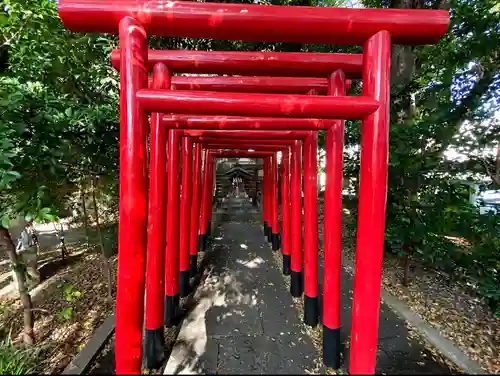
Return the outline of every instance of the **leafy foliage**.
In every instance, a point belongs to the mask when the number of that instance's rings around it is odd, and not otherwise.
[[[79,298],[81,298],[82,294],[81,292],[75,289],[73,285],[66,283],[63,287],[64,296],[67,306],[60,311],[59,316],[65,320],[70,320],[74,318],[76,306]]]
[[[448,272],[457,280],[466,278],[495,309],[500,301],[499,275],[500,245],[497,240],[500,229],[500,219],[494,215],[479,215],[478,208],[469,204],[469,190],[459,183],[468,180],[498,184],[498,163],[496,150],[500,128],[500,108],[499,104],[500,82],[500,15],[495,1],[488,0],[422,1],[364,1],[365,5],[376,7],[403,7],[428,8],[451,7],[451,25],[448,33],[437,45],[412,48],[396,46],[394,52],[391,93],[390,157],[386,239],[387,249],[402,257],[410,257]],[[359,128],[348,123],[347,145],[353,153],[346,153],[346,171],[348,176],[357,177],[359,170]],[[453,150],[461,158],[453,161],[448,157]]]
[[[38,369],[40,349],[30,348],[22,348],[13,344],[10,336],[8,336],[0,342],[0,375],[23,375],[36,373]]]
[[[91,174],[106,175],[116,175],[117,143],[117,85],[116,74],[108,62],[108,56],[115,43],[113,38],[67,32],[60,22],[54,2],[46,0],[18,1],[8,1],[0,36],[8,53],[7,69],[0,76],[0,111],[2,118],[0,125],[0,146],[2,153],[0,161],[1,213],[5,216],[14,217],[20,214],[28,214],[42,221],[56,220],[64,209],[66,199],[79,183]]]

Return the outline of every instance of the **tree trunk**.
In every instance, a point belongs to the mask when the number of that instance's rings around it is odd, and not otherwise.
[[[112,273],[108,258],[106,256],[102,234],[100,226],[98,211],[96,196],[95,191],[96,193],[96,179],[95,176],[92,180],[93,189],[92,190],[92,197],[94,210],[94,214],[95,218],[99,244],[106,274],[107,280],[108,300],[112,300]]]
[[[31,297],[26,286],[26,274],[23,269],[24,265],[21,265],[8,229],[0,225],[0,249],[3,249],[7,254],[14,269],[15,274],[18,281],[18,289],[23,309],[23,319],[24,325],[23,336],[23,340],[25,344],[31,345],[35,342],[33,326],[34,322]]]
[[[69,252],[65,244],[65,239],[63,226],[61,222],[59,220],[60,229],[58,229],[57,224],[56,222],[52,222],[57,236],[60,242],[61,252],[61,259],[64,264],[66,256],[69,256]]]
[[[402,282],[403,286],[407,287],[409,283],[410,276],[410,272],[412,253],[412,248],[408,245],[403,245],[403,250],[405,254],[404,259],[404,269],[403,278]]]
[[[85,190],[83,186],[81,189],[81,202],[83,213],[83,220],[84,228],[85,232],[86,242],[89,243],[89,235],[88,216],[86,206],[85,194]]]
[[[495,171],[496,181],[500,181],[500,142],[498,142],[497,147],[496,156]]]

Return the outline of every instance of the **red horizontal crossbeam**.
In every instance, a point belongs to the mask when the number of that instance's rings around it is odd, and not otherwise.
[[[245,140],[236,144],[234,139],[216,138],[208,137],[210,138],[201,137],[193,140],[196,142],[213,145],[211,144],[224,145],[230,148],[240,148],[240,147],[253,149],[262,147],[265,148],[271,146],[275,147],[278,146],[282,147],[291,145],[295,140],[287,139],[289,140]]]
[[[277,152],[265,151],[257,151],[253,152],[249,151],[237,151],[225,150],[215,149],[210,151],[209,155],[213,157],[225,158],[229,157],[240,158],[262,158],[272,156]]]
[[[314,118],[337,119],[362,119],[379,108],[378,102],[368,97],[359,96],[355,97],[340,96],[336,97],[321,96],[241,93],[224,93],[204,91],[197,92],[193,91],[172,91],[149,89],[142,89],[137,92],[136,97],[146,111],[153,112],[158,112],[206,115],[225,115],[248,116]]]
[[[181,73],[225,74],[234,75],[257,76],[327,77],[337,69],[341,69],[348,78],[361,78],[363,59],[361,54],[331,53],[305,53],[283,52],[258,52],[236,51],[203,51],[181,50],[155,50],[149,49],[147,67],[150,72],[156,63],[164,63],[172,72]],[[120,50],[112,50],[111,61],[115,69],[120,70]],[[172,77],[174,84],[177,77]]]
[[[237,77],[233,76],[205,77],[173,76],[171,82],[171,90],[195,90],[225,92],[245,92],[268,93],[297,94],[304,94],[311,90],[315,90],[320,94],[327,94],[328,80],[320,78],[294,77]]]
[[[257,142],[269,140],[291,140],[302,139],[308,136],[311,133],[307,131],[236,131],[205,130],[184,130],[182,135],[199,138],[214,138],[218,137],[222,139],[230,139],[234,141],[247,143],[250,140]]]
[[[232,146],[224,144],[213,143],[209,143],[201,142],[202,145],[206,147],[223,149],[227,151],[248,151],[253,150],[257,152],[268,151],[273,152],[282,151],[288,149],[288,145],[274,145],[258,146],[249,144],[249,145],[244,144],[240,146]]]
[[[247,151],[252,150],[253,152],[260,151],[275,151],[287,149],[289,147],[294,144],[295,140],[249,140],[242,143],[235,144],[234,140],[230,139],[202,138],[198,138],[193,141],[202,144],[204,148],[209,148],[213,149],[217,148],[235,151]]]
[[[194,2],[190,1],[112,0],[59,0],[58,6],[60,18],[68,29],[75,31],[117,33],[120,20],[128,15],[135,18],[143,25],[147,33],[151,35],[174,37],[212,38],[222,40],[233,40],[333,44],[362,44],[370,37],[379,31],[386,30],[392,35],[394,43],[403,44],[425,44],[437,42],[446,31],[449,23],[448,11],[436,10],[388,9],[373,9],[260,5]]]
[[[166,126],[170,128],[201,131],[202,130],[230,130],[234,131],[251,130],[266,130],[266,132],[273,130],[281,130],[286,131],[291,130],[295,131],[316,130],[323,130],[329,128],[329,122],[319,119],[282,118],[262,117],[247,117],[225,116],[207,116],[185,115],[164,115],[162,120]]]

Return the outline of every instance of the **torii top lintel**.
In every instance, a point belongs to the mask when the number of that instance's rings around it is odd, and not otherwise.
[[[370,37],[380,31],[385,30],[391,34],[394,43],[411,45],[436,43],[446,32],[449,24],[449,12],[442,10],[405,9],[364,9],[321,7],[284,6],[220,3],[206,3],[187,1],[143,0],[59,0],[59,15],[65,26],[72,31],[117,33],[120,20],[127,16],[135,18],[142,24],[149,35],[177,37],[210,38],[228,40],[358,45],[362,44]]]

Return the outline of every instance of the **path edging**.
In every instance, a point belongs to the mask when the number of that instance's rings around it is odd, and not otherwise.
[[[446,338],[437,330],[433,328],[415,313],[403,302],[388,292],[384,289],[382,289],[381,296],[384,302],[396,313],[419,331],[425,338],[431,344],[446,358],[453,363],[463,371],[468,374],[484,374],[484,371],[477,362],[471,359],[450,340]]]
[[[93,334],[85,346],[72,360],[60,375],[80,375],[86,373],[92,361],[96,358],[98,354],[103,348],[115,330],[115,315],[111,313]]]
[[[410,309],[408,305],[390,293],[382,286],[381,291],[381,298],[394,312],[408,323],[415,327],[423,337],[439,351],[441,355],[454,364],[465,373],[470,374],[484,374],[485,372],[477,362],[473,360],[461,350],[450,340],[446,338],[437,330],[428,324],[417,314]],[[353,273],[355,269],[352,261],[344,259],[343,266],[348,272]]]

